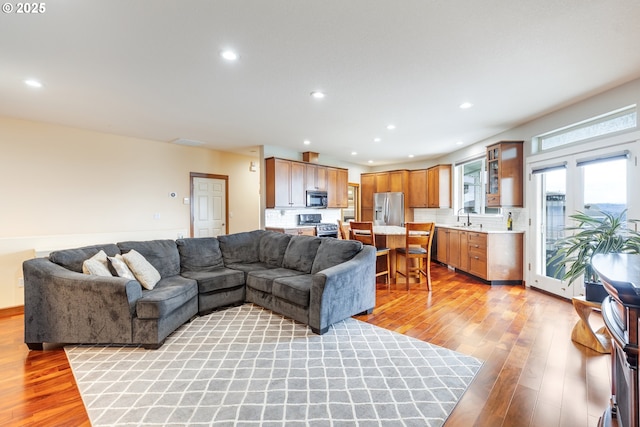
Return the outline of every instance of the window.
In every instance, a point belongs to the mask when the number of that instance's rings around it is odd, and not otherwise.
[[[500,208],[485,208],[485,201],[486,175],[486,168],[485,157],[480,158],[456,165],[455,170],[456,179],[457,205],[457,210],[477,214],[500,214]]]
[[[535,138],[538,152],[555,148],[565,145],[613,133],[637,128],[637,112],[636,105],[632,105],[573,125],[544,134]]]

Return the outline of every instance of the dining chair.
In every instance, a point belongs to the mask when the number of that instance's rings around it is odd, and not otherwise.
[[[375,246],[376,248],[376,278],[380,276],[385,276],[385,282],[387,285],[387,290],[390,291],[390,248],[380,248],[376,247],[375,236],[372,222],[350,222],[349,227],[350,239],[358,240],[364,244]],[[383,258],[384,257],[382,263],[377,261]]]
[[[417,273],[418,277],[418,283],[422,284],[422,274],[427,278],[427,284],[429,292],[432,289],[430,271],[431,249],[435,226],[435,223],[420,223],[410,222],[405,224],[406,234],[405,247],[396,248],[396,274],[405,275],[407,291],[409,291],[409,276],[413,273]],[[404,273],[398,269],[398,264],[401,257],[405,258],[405,268]],[[411,265],[413,259],[417,259],[418,263],[415,267]],[[425,265],[423,267],[423,260]]]
[[[341,239],[346,240],[348,239],[347,233],[346,233],[344,224],[341,219],[340,221],[339,218],[337,221],[339,234]]]

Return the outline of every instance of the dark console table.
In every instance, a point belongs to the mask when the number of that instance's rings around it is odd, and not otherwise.
[[[599,422],[600,427],[614,426],[623,427],[640,427],[639,400],[638,356],[640,307],[640,255],[618,254],[601,254],[593,257],[592,266],[599,276],[608,294],[602,304],[602,314],[606,327],[612,338],[612,379],[611,402]]]

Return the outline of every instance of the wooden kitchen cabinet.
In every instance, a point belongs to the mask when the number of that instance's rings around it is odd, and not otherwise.
[[[265,159],[266,179],[266,208],[288,207],[292,208],[305,207],[306,203],[305,178],[306,171],[304,163],[275,158]]]
[[[438,261],[466,272],[468,269],[468,235],[466,231],[446,228],[439,228],[436,234],[437,258]]]
[[[373,208],[374,202],[373,195],[375,192],[375,174],[361,174],[360,188],[361,218],[362,221],[373,221]]]
[[[427,207],[432,208],[447,208],[451,207],[451,165],[437,165],[427,170]]]
[[[523,141],[502,141],[487,147],[486,154],[487,174],[486,207],[523,207]]]
[[[468,272],[482,279],[490,282],[511,281],[523,281],[523,233],[484,233],[468,232],[469,262],[469,268]]]
[[[315,164],[307,163],[305,166],[305,186],[307,191],[328,191],[328,182],[327,173],[328,169],[327,167]]]
[[[328,202],[328,208],[348,208],[348,170],[336,168],[327,168],[327,180]]]
[[[509,282],[523,282],[523,233],[479,232],[442,227],[438,227],[436,235],[437,261],[473,275],[490,283]]]
[[[265,160],[266,194],[266,208],[306,208],[306,191],[327,191],[328,207],[337,208],[348,208],[348,169],[336,168],[310,163],[272,157]],[[371,196],[371,204],[373,204],[373,196]]]
[[[448,265],[449,263],[449,241],[450,229],[446,228],[438,227],[436,230],[436,248],[437,246],[436,260],[441,263]]]
[[[409,207],[416,208],[428,208],[427,191],[428,173],[426,169],[422,169],[420,170],[413,170],[409,172],[409,186],[408,199]]]

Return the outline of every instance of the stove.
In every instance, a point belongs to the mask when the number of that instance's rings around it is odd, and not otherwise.
[[[338,228],[337,223],[322,223],[322,214],[298,214],[298,225],[304,226],[308,226],[312,225],[316,227],[316,235],[319,237],[332,237],[337,238],[338,234]]]

